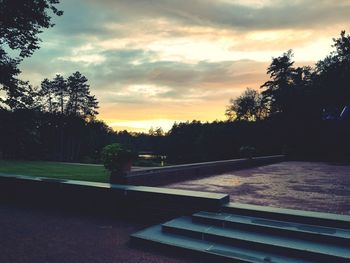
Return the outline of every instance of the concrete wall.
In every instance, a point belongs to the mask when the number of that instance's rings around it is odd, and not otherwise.
[[[181,215],[193,213],[200,210],[209,210],[216,211],[220,210],[222,205],[229,202],[229,196],[226,194],[202,192],[152,187],[123,185],[112,184],[48,178],[10,175],[0,175],[0,204],[17,203],[23,205],[37,206],[49,208],[54,208],[71,209],[75,211],[83,211],[101,214],[109,214],[123,216],[130,216],[134,218],[140,218],[140,220],[170,218]]]
[[[234,170],[242,169],[284,161],[286,156],[280,155],[275,156],[257,157],[251,159],[238,159],[208,162],[178,165],[132,172],[126,177],[125,183],[132,185],[156,186],[160,186],[172,183],[193,179],[206,177],[220,174]]]

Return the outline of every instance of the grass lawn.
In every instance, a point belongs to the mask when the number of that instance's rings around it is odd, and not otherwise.
[[[6,174],[10,174],[23,175],[56,178],[78,180],[86,181],[103,182],[109,182],[109,175],[103,166],[84,164],[76,164],[57,162],[33,161],[22,161],[4,160],[0,160],[0,173]]]

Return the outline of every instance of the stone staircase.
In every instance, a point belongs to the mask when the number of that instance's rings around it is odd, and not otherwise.
[[[200,256],[204,259],[208,259],[214,262],[311,262],[350,262],[350,217],[348,216],[266,207],[231,203],[224,205],[220,213],[202,211],[189,216],[180,217],[159,225],[148,228],[132,235],[131,240],[132,244],[144,246],[150,245],[163,248],[179,250]]]

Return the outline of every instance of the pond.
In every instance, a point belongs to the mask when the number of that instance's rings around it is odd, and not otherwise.
[[[166,155],[161,155],[150,153],[140,153],[138,156],[138,161],[137,159],[136,165],[143,166],[160,166],[162,167],[166,165],[166,161],[167,157]]]

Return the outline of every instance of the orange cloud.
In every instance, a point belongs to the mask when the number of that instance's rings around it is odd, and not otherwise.
[[[246,87],[257,88],[267,80],[266,69],[272,57],[278,56],[289,49],[294,49],[296,65],[309,65],[329,54],[331,50],[332,38],[337,36],[342,29],[349,30],[349,22],[350,2],[345,0],[334,1],[328,0],[317,1],[305,0],[290,1],[274,0],[203,0],[199,1],[177,0],[146,0],[140,1],[118,0],[77,0],[73,1],[62,1],[62,8],[66,13],[56,21],[56,26],[43,34],[43,46],[32,57],[25,60],[21,65],[23,79],[27,79],[37,86],[43,78],[51,78],[57,73],[67,75],[79,69],[89,80],[92,93],[96,95],[100,103],[100,117],[115,128],[147,131],[152,123],[156,126],[167,125],[175,121],[197,120],[208,121],[225,119],[224,112],[229,99],[238,96]]]

